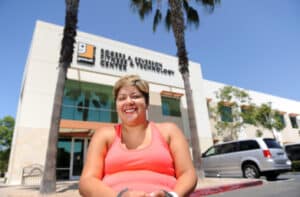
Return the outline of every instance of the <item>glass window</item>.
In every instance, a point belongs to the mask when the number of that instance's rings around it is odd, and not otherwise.
[[[221,153],[229,153],[237,151],[237,149],[238,143],[227,143],[229,144],[224,144],[220,146],[220,149]]]
[[[247,108],[243,107],[241,110],[244,123],[251,124],[255,124],[255,121],[253,117],[254,117],[253,115],[254,111],[254,108],[252,107]]]
[[[216,155],[220,153],[220,146],[214,146],[210,148],[203,154],[204,157],[209,156]]]
[[[65,84],[62,111],[62,115],[61,113],[63,119],[79,120],[88,121],[111,122],[118,122],[118,117],[115,108],[115,106],[112,94],[112,87],[103,85],[82,82],[70,80],[67,80]]]
[[[70,179],[69,178],[70,168],[71,150],[71,139],[69,138],[61,138],[58,140],[57,151],[57,162],[56,164],[57,168],[56,173],[57,179],[62,180]]]
[[[248,150],[259,149],[259,146],[257,142],[253,140],[248,140],[246,141],[241,141],[239,147],[240,145],[240,151],[244,151]]]
[[[283,127],[285,127],[285,123],[284,116],[283,114],[276,113],[275,116],[276,119],[279,120]]]
[[[232,108],[229,106],[227,106],[221,105],[219,109],[220,111],[221,116],[221,120],[224,122],[233,122],[232,112]]]
[[[162,102],[162,111],[163,115],[170,116],[174,116],[179,117],[181,116],[180,105],[180,99],[167,97],[162,96],[161,98]]]
[[[296,116],[291,116],[289,117],[290,119],[290,123],[291,121],[292,128],[298,128],[298,124],[297,121]]]
[[[281,149],[282,148],[279,143],[275,142],[277,141],[273,139],[263,139],[263,140],[266,144],[268,148],[280,148]]]

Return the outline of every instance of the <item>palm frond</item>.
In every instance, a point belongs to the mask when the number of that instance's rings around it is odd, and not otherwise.
[[[197,10],[190,6],[188,2],[186,1],[188,0],[184,0],[183,2],[183,6],[186,14],[187,20],[187,24],[190,25],[195,25],[196,28],[198,28],[200,20],[199,17]]]
[[[153,32],[156,32],[157,25],[161,22],[162,16],[161,11],[158,9],[157,9],[154,17],[153,24]]]
[[[144,20],[145,16],[151,13],[152,11],[152,0],[131,0],[130,6],[131,8],[134,12],[138,12],[139,15],[141,20]]]
[[[152,1],[150,0],[143,0],[143,3],[139,13],[140,13],[140,16],[143,20],[146,14],[147,15],[151,13],[152,11]]]
[[[171,13],[170,9],[168,9],[165,17],[165,26],[167,31],[169,32],[171,28]]]
[[[183,6],[186,12],[188,12],[189,6],[188,0],[183,0]]]
[[[203,6],[207,8],[209,12],[213,12],[216,5],[216,4],[220,4],[221,0],[195,0],[196,2],[201,3],[202,3]]]
[[[142,0],[131,0],[130,3],[130,8],[135,12],[139,10],[142,4]]]
[[[197,10],[196,10],[192,8],[192,10],[191,8],[187,16],[188,20],[187,18],[187,23],[190,25],[195,25],[196,28],[200,27],[199,26],[200,21],[199,16]]]

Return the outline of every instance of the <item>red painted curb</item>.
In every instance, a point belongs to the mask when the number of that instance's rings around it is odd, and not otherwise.
[[[262,180],[258,180],[256,181],[252,181],[241,183],[230,184],[221,186],[212,187],[208,188],[200,189],[195,190],[190,196],[191,197],[196,197],[209,195],[224,192],[239,189],[241,188],[255,186],[264,184]]]

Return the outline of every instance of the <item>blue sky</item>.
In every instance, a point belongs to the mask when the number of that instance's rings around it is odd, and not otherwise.
[[[188,29],[186,33],[186,43],[190,60],[200,63],[202,67],[203,77],[206,79],[286,98],[300,101],[300,92],[298,83],[300,74],[300,0],[223,0],[220,5],[216,7],[214,13],[210,14],[200,5],[198,9],[201,21],[198,29]],[[65,6],[64,0],[51,0],[47,1],[35,0],[20,1],[14,0],[0,0],[0,21],[1,33],[0,40],[2,45],[0,49],[1,67],[0,88],[1,92],[0,101],[0,119],[9,114],[15,117],[17,108],[24,68],[26,61],[36,20],[40,20],[64,26]],[[177,54],[173,34],[166,32],[162,24],[155,33],[152,32],[152,15],[142,22],[137,15],[130,9],[128,0],[111,0],[107,1],[99,0],[80,0],[78,30],[149,49],[172,55]]]

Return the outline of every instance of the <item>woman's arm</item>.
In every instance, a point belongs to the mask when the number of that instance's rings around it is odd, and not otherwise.
[[[169,137],[169,145],[172,155],[174,159],[175,169],[177,181],[174,190],[180,197],[186,196],[194,190],[196,186],[198,178],[194,167],[192,162],[191,155],[189,150],[189,146],[185,137],[182,132],[175,124],[171,123],[165,123],[164,129],[168,132],[167,133]]]
[[[104,127],[97,130],[94,134],[89,145],[86,159],[82,173],[80,178],[79,187],[79,191],[82,196],[89,197],[97,196],[97,197],[101,196],[110,197],[117,197],[117,192],[116,192],[104,184],[101,180],[103,176],[104,162],[105,157],[109,143],[111,143],[114,137],[113,127]]]

